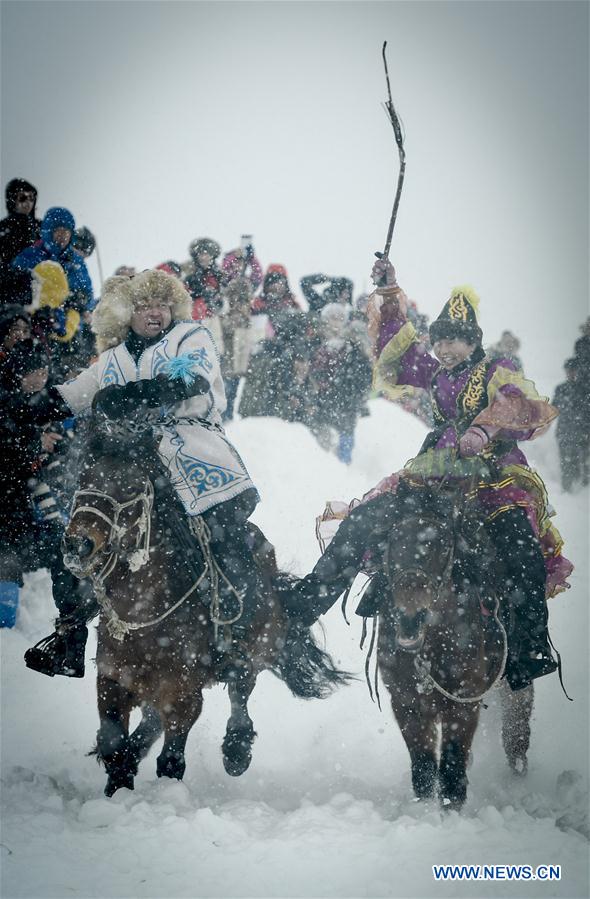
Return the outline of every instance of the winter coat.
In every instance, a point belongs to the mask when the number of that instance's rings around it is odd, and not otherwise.
[[[242,275],[231,280],[224,290],[224,299],[226,307],[220,320],[223,336],[223,366],[224,375],[232,377],[240,377],[246,373],[251,353],[250,327],[252,287],[247,277]]]
[[[239,495],[254,486],[237,452],[226,436],[221,424],[221,416],[227,406],[217,350],[208,329],[194,322],[178,322],[159,341],[147,346],[136,363],[124,343],[101,353],[96,362],[72,380],[59,386],[58,391],[75,414],[90,406],[95,395],[100,389],[113,384],[123,385],[132,381],[155,378],[171,360],[179,358],[209,382],[210,388],[206,394],[194,396],[173,406],[162,407],[155,429],[160,439],[158,453],[169,472],[171,481],[189,516],[196,516],[217,505]]]
[[[44,454],[41,444],[41,426],[35,421],[36,417],[25,396],[20,393],[0,389],[0,493],[2,500],[0,507],[0,544],[14,544],[29,538],[36,526],[36,521],[28,481],[38,473],[41,468]]]
[[[317,386],[318,408],[318,416],[320,421],[335,428],[339,431],[350,431],[354,426],[363,403],[366,399],[371,385],[371,365],[366,355],[348,339],[327,341],[321,346],[312,359],[312,377]]]
[[[73,232],[75,224],[73,217],[69,211],[60,207],[53,207],[46,213],[41,226],[41,239],[18,255],[12,262],[12,268],[16,271],[30,273],[40,262],[51,261],[59,263],[65,271],[71,296],[70,305],[75,307],[78,311],[84,311],[89,304],[93,305],[93,292],[91,280],[85,263],[82,257],[73,250],[71,243],[64,250],[53,242],[52,236],[55,229],[61,226],[67,228]]]
[[[35,187],[23,179],[13,179],[7,184],[5,193],[8,216],[0,221],[0,303],[12,303],[20,301],[29,302],[29,279],[26,274],[18,273],[10,268],[10,264],[16,256],[39,239],[41,222],[35,216],[37,191]],[[27,215],[17,213],[15,206],[17,195],[22,191],[35,194],[35,202],[31,213]]]
[[[238,252],[234,250],[226,254],[223,259],[222,267],[226,283],[238,277],[246,277],[249,281],[254,292],[259,287],[262,282],[263,278],[262,268],[258,259],[253,252],[240,256]]]
[[[198,264],[194,264],[192,273],[187,276],[184,283],[188,289],[193,301],[193,320],[203,320],[218,314],[221,310],[223,305],[222,288],[225,282],[224,274],[218,266],[214,264],[206,269],[201,268]]]

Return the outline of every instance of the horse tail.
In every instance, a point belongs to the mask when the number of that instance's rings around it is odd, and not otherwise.
[[[295,620],[290,620],[285,638],[285,642],[273,671],[288,687],[295,696],[305,699],[324,698],[340,687],[346,685],[355,679],[351,673],[338,669],[330,655],[319,646],[308,627]]]

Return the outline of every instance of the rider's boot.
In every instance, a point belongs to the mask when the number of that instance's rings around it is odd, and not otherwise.
[[[553,673],[558,667],[550,646],[547,624],[548,618],[544,596],[542,609],[537,609],[536,604],[530,604],[525,612],[518,603],[515,609],[515,625],[512,636],[509,656],[506,667],[506,678],[513,692],[527,687],[537,678]]]
[[[56,621],[56,631],[26,651],[24,658],[27,667],[51,677],[58,675],[83,678],[85,671],[85,650],[88,633],[88,629],[85,622],[72,621],[71,615],[69,619],[60,617]]]
[[[554,672],[558,667],[550,647],[547,627],[548,617],[545,595],[546,573],[542,550],[523,509],[511,509],[488,522],[487,526],[504,567],[503,585],[507,591],[505,598],[508,603],[514,624],[509,640],[509,655],[506,666],[506,679],[513,691],[527,687],[537,678]]]

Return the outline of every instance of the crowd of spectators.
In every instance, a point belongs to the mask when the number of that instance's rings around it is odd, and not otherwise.
[[[568,493],[589,483],[590,455],[590,317],[580,326],[581,336],[575,343],[573,356],[565,361],[564,366],[566,380],[557,386],[552,402],[559,410],[556,433],[559,451],[562,489]]]

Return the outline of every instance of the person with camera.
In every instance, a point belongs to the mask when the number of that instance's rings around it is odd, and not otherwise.
[[[240,247],[234,249],[225,254],[222,263],[222,268],[224,275],[224,286],[237,278],[245,278],[250,282],[253,294],[263,282],[263,270],[255,253],[252,235],[242,235]]]
[[[11,627],[15,625],[20,585],[24,572],[48,568],[51,576],[54,601],[61,617],[67,618],[79,604],[93,601],[86,591],[64,566],[60,546],[64,525],[63,514],[56,498],[56,488],[61,466],[57,458],[64,439],[62,428],[44,420],[43,404],[37,401],[42,398],[49,374],[49,356],[41,342],[28,338],[17,342],[0,364],[0,491],[3,497],[0,517],[0,626]],[[64,653],[62,670],[53,672],[77,676],[83,676],[85,634],[77,632],[71,640],[68,651]]]

